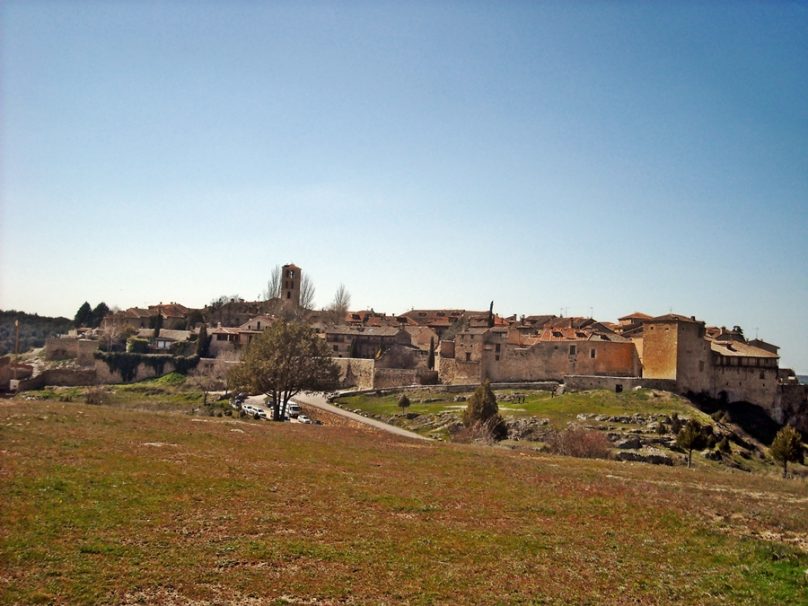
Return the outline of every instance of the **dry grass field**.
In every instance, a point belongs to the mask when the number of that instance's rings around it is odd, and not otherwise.
[[[694,470],[560,457],[481,446],[414,442],[354,427],[281,424],[52,401],[3,400],[0,407],[0,603],[5,604],[729,604],[808,604],[808,487],[805,482],[701,467]]]

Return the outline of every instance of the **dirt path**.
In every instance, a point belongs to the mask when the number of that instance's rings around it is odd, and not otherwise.
[[[304,405],[311,406],[330,413],[344,417],[353,421],[361,423],[403,437],[425,441],[433,441],[431,439],[411,431],[387,424],[377,420],[368,418],[340,408],[328,403],[324,395],[320,393],[310,393],[299,394],[294,397],[294,401]]]

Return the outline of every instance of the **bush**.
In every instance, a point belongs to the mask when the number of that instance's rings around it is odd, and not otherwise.
[[[599,431],[586,429],[578,427],[570,427],[563,431],[553,433],[547,441],[549,449],[556,454],[581,458],[610,458],[611,446],[606,435]]]
[[[92,387],[87,390],[85,397],[85,404],[99,405],[105,403],[106,394],[104,389],[100,387]]]

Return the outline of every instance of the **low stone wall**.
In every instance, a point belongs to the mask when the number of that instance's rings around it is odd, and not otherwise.
[[[49,369],[34,377],[20,382],[18,387],[19,391],[31,390],[44,388],[46,386],[78,386],[93,385],[97,383],[97,375],[95,370],[55,369]]]
[[[564,385],[567,390],[576,391],[598,389],[606,389],[612,391],[616,391],[618,385],[621,385],[623,390],[630,390],[637,387],[670,391],[676,391],[676,381],[672,380],[658,379],[650,379],[639,377],[627,377],[584,375],[564,375]]]
[[[385,369],[377,368],[373,375],[373,388],[380,389],[403,386],[408,386],[418,384],[418,374],[416,369]]]
[[[125,382],[119,370],[112,371],[106,362],[102,360],[95,360],[95,371],[98,384],[116,384]],[[151,366],[141,362],[136,368],[134,376],[130,382],[135,382],[173,372],[175,368],[174,364],[170,361],[166,361],[163,366],[161,373],[159,373]]]

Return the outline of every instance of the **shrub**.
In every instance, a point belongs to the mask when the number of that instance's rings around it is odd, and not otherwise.
[[[410,405],[411,404],[410,400],[407,396],[406,394],[402,394],[398,401],[398,407],[402,409],[402,412],[406,410]]]
[[[600,431],[587,429],[579,427],[570,427],[563,431],[556,432],[549,437],[547,443],[551,451],[557,454],[581,458],[610,458],[611,446],[606,435]]]
[[[104,404],[106,397],[106,393],[104,389],[100,387],[90,387],[85,394],[85,403],[90,404],[97,405]]]

